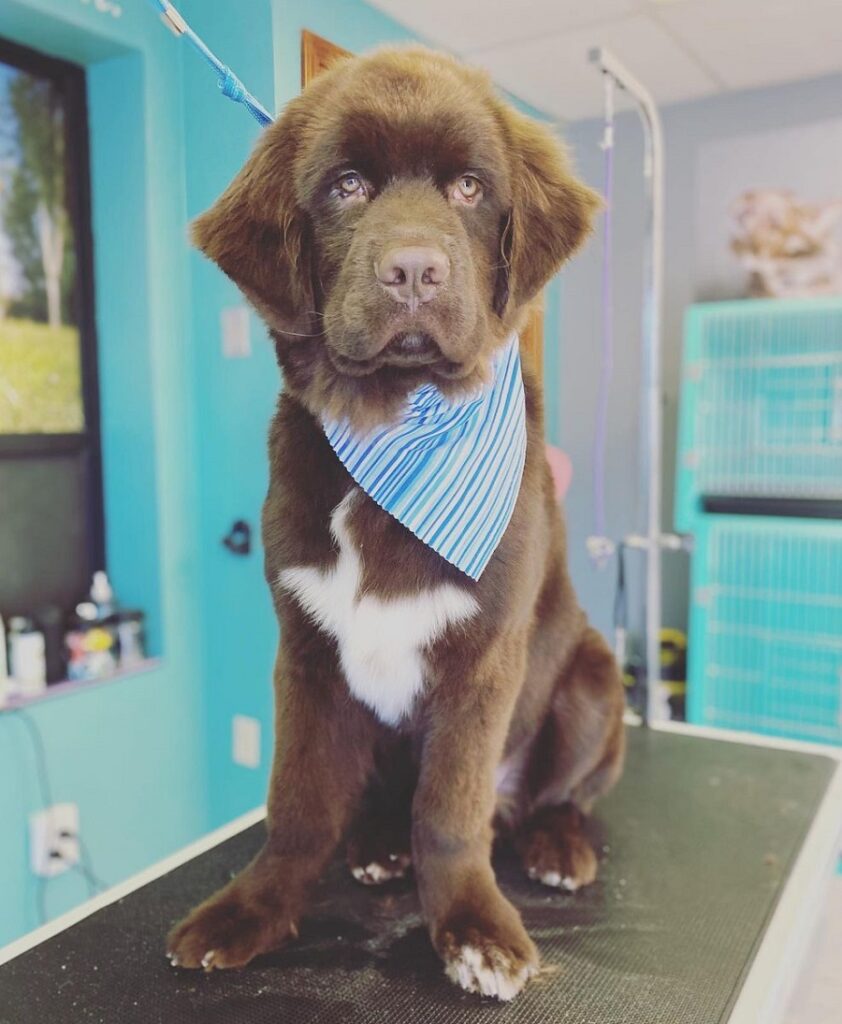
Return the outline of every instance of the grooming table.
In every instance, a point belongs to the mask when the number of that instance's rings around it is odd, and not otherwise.
[[[510,1005],[463,993],[448,982],[428,940],[412,885],[404,882],[370,890],[353,882],[338,862],[318,888],[298,941],[238,972],[201,973],[172,969],[163,955],[167,927],[247,862],[261,844],[264,830],[257,811],[0,952],[0,1023],[5,1024],[104,1022],[114,1024],[317,1024],[569,1022],[573,1024],[760,1024],[781,1014],[832,867],[842,821],[842,765],[822,754],[657,730],[629,729],[628,763],[621,785],[599,805],[594,830],[602,861],[599,882],[578,894],[552,891],[526,880],[509,853],[495,859],[501,885],[519,907],[542,956],[545,971]]]

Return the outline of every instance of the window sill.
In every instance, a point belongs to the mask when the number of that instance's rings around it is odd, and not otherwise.
[[[0,706],[0,714],[28,708],[47,701],[83,692],[115,682],[128,679],[154,670],[162,664],[160,658],[147,658],[133,666],[99,679],[79,681],[64,681],[51,684],[43,691],[35,695],[19,697],[15,697]]]

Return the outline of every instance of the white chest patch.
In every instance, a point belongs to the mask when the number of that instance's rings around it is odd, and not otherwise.
[[[339,554],[335,564],[329,571],[303,566],[285,570],[280,574],[279,585],[292,593],[314,622],[337,640],[341,663],[349,688],[355,697],[370,707],[384,723],[395,725],[409,712],[424,683],[425,673],[424,650],[451,625],[468,620],[480,610],[474,596],[449,583],[412,595],[387,600],[371,595],[359,595],[363,563],[347,527],[347,517],[359,493],[355,488],[337,507],[331,517],[331,531],[339,546]]]

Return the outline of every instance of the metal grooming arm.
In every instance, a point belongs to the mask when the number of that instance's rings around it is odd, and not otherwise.
[[[643,429],[644,470],[647,480],[647,521],[645,534],[632,534],[625,538],[625,546],[643,550],[646,558],[646,697],[645,720],[650,721],[664,716],[659,712],[661,601],[661,547],[680,549],[684,544],[680,537],[663,534],[661,522],[662,472],[662,375],[661,369],[663,280],[664,152],[662,124],[656,103],[649,92],[608,49],[598,47],[590,51],[588,59],[632,97],[643,125],[645,144],[644,173],[649,186],[649,210],[644,271],[644,298],[642,318],[644,424]]]

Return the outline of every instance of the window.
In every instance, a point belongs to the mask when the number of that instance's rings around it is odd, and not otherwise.
[[[94,321],[85,73],[81,68],[0,40],[0,615],[36,613],[49,606],[69,610],[86,590],[93,570],[104,566],[103,512]]]

